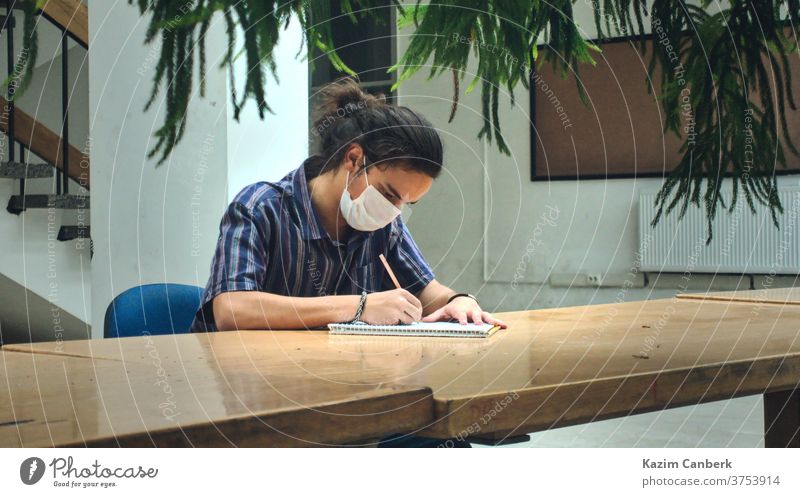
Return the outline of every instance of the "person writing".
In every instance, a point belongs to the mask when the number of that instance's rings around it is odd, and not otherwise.
[[[442,169],[443,149],[440,137],[429,121],[417,112],[364,93],[354,80],[347,78],[325,87],[312,132],[317,138],[317,151],[279,182],[258,182],[243,189],[231,202],[222,218],[219,239],[211,266],[211,273],[191,329],[196,332],[254,329],[306,329],[323,327],[329,323],[357,320],[372,324],[397,324],[418,321],[456,320],[463,323],[505,324],[482,309],[475,297],[451,289],[437,281],[399,214],[404,204],[413,204],[423,198]],[[402,288],[396,288],[379,258],[383,254]]]

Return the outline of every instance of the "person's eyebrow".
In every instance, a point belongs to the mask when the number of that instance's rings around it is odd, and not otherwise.
[[[388,183],[386,183],[385,186],[388,191],[396,198],[398,199],[402,199],[401,195],[399,195],[397,191]],[[416,200],[415,202],[406,202],[411,205],[416,204]]]

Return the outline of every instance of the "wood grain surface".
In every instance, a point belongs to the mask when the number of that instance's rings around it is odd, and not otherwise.
[[[0,447],[96,446],[238,446],[324,446],[378,438],[395,430],[406,431],[429,421],[432,411],[430,391],[424,388],[396,386],[388,384],[377,386],[325,381],[296,371],[284,370],[284,375],[261,371],[247,363],[228,366],[213,361],[203,366],[197,363],[185,369],[162,364],[155,347],[144,352],[150,361],[134,362],[81,358],[64,355],[0,351]]]
[[[800,307],[678,299],[660,300],[518,312],[499,314],[510,326],[486,340],[433,338],[329,336],[323,331],[249,331],[66,342],[58,353],[146,366],[151,361],[144,343],[153,343],[166,370],[183,372],[187,382],[193,383],[217,369],[256,371],[268,378],[285,378],[287,385],[312,379],[320,384],[343,384],[373,388],[399,384],[433,391],[433,420],[418,426],[418,433],[438,437],[484,435],[504,436],[673,407],[754,394],[795,389],[800,381]],[[24,351],[46,356],[56,353],[52,342],[29,345],[6,346],[3,350]]]

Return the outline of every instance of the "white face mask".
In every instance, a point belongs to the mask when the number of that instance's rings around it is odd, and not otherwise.
[[[366,171],[364,169],[364,176],[368,186],[361,195],[353,201],[347,189],[349,182],[349,170],[347,176],[345,188],[340,200],[340,209],[347,223],[356,230],[370,232],[385,227],[402,212],[383,196],[379,191],[369,184]],[[364,157],[364,167],[367,161]]]

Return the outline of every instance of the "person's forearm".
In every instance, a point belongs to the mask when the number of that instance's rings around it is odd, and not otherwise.
[[[326,296],[318,297],[289,297],[270,293],[253,291],[229,292],[218,295],[212,302],[216,327],[221,330],[268,329],[281,329],[285,330],[315,328],[334,322],[341,322],[353,319],[360,299],[359,295]]]
[[[449,298],[457,293],[453,290],[435,280],[433,280],[420,292],[419,299],[423,307],[423,316],[430,314],[447,304]]]

